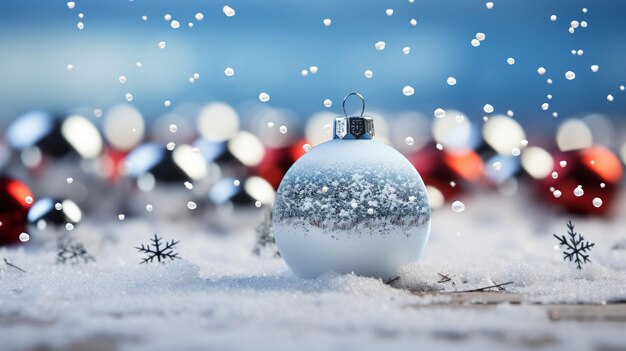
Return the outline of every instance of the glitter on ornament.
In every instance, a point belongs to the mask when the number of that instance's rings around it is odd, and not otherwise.
[[[374,131],[372,118],[361,115],[349,118],[347,114],[334,120],[334,139],[318,145],[295,162],[284,177],[276,195],[273,214],[273,223],[276,241],[280,253],[294,273],[303,277],[313,277],[332,270],[388,279],[393,276],[398,266],[416,260],[422,252],[428,236],[430,224],[430,208],[424,184],[412,165],[399,153],[385,144],[372,139]],[[337,155],[352,155],[348,158],[337,159]],[[411,196],[416,197],[413,202],[406,200]],[[327,186],[332,184],[332,190]]]

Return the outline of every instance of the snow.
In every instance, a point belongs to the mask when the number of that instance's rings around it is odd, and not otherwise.
[[[87,219],[72,232],[98,260],[93,264],[69,266],[55,265],[55,252],[31,245],[0,248],[0,256],[28,271],[24,273],[0,263],[0,340],[3,350],[44,348],[51,349],[112,349],[129,350],[228,349],[369,350],[398,347],[416,349],[456,349],[461,345],[467,349],[616,349],[624,347],[623,325],[618,322],[551,321],[541,303],[608,303],[626,300],[626,236],[623,215],[608,219],[572,217],[531,205],[527,189],[522,188],[512,198],[488,193],[462,199],[467,206],[463,213],[455,213],[447,206],[433,213],[430,240],[419,263],[402,266],[395,289],[377,279],[328,273],[316,279],[301,279],[292,274],[281,259],[251,255],[255,242],[254,226],[261,220],[263,208],[236,212],[231,219],[218,218],[227,228],[226,235],[218,233],[198,211],[190,211],[191,219],[179,221],[127,217],[125,221],[112,220],[104,224]],[[466,290],[511,281],[506,290],[521,297],[523,303],[473,306],[451,304],[451,296],[440,291]],[[563,260],[552,234],[565,234],[569,218],[586,239],[596,243],[589,263],[580,272]],[[139,265],[140,256],[133,247],[148,241],[156,231],[165,240],[178,240],[182,259],[164,264]],[[622,194],[616,214],[625,213],[626,194]],[[449,276],[452,281],[440,284],[438,272]],[[415,295],[404,288],[424,292]]]

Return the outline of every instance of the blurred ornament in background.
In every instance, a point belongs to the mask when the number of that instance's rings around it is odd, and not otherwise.
[[[0,246],[20,242],[20,235],[26,232],[27,216],[28,212],[34,201],[34,196],[28,186],[19,180],[3,176],[0,176]]]
[[[83,217],[82,210],[73,200],[44,197],[37,200],[30,209],[28,213],[28,230],[33,240],[42,242],[47,241],[57,241],[67,236],[81,221]]]
[[[129,153],[124,162],[126,169],[126,175],[135,182],[136,194],[129,201],[130,208],[136,213],[144,213],[147,204],[154,204],[156,213],[169,217],[180,217],[190,212],[186,204],[195,196],[186,189],[186,184],[202,180],[207,174],[208,170],[206,161],[200,152],[194,151],[193,147],[185,144],[176,146],[171,150],[164,146],[153,143],[146,143],[139,146]]]
[[[317,145],[297,160],[284,177],[279,188],[273,210],[273,226],[277,245],[282,257],[295,274],[302,277],[315,277],[327,271],[352,272],[357,274],[391,279],[399,266],[419,259],[428,239],[430,228],[430,210],[426,189],[419,175],[409,161],[387,144],[374,140],[374,127],[373,118],[364,115],[365,103],[361,94],[352,93],[344,99],[344,117],[336,117],[333,122],[333,140]],[[347,98],[353,95],[359,96],[362,103],[361,115],[348,117],[345,105]]]
[[[581,149],[555,153],[553,157],[555,161],[552,176],[546,176],[538,186],[537,191],[539,196],[571,213],[586,215],[605,215],[609,213],[619,193],[620,185],[623,175],[623,167],[618,157],[610,150],[603,146],[595,145]]]
[[[441,208],[446,202],[450,202],[469,191],[472,186],[471,184],[478,182],[482,179],[484,166],[483,162],[479,155],[471,149],[467,149],[463,152],[450,153],[445,150],[438,150],[434,144],[429,144],[418,152],[409,155],[409,160],[415,167],[423,179],[429,194],[430,204],[433,209]]]

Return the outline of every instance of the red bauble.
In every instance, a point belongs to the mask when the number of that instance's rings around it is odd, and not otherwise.
[[[608,149],[602,146],[594,146],[580,150],[558,153],[554,154],[555,166],[554,171],[558,173],[558,177],[554,179],[550,176],[546,177],[544,181],[539,184],[539,193],[552,203],[565,209],[571,213],[586,215],[604,215],[609,211],[618,192],[623,173],[623,168],[617,156]],[[580,185],[584,192],[582,196],[576,196],[573,191]],[[551,187],[561,192],[560,197],[556,197],[549,191]],[[593,201],[596,197],[602,199],[602,204],[598,207],[594,206]],[[564,161],[564,168],[560,165]]]
[[[281,180],[294,162],[306,152],[303,147],[307,142],[304,138],[296,141],[290,146],[282,148],[265,148],[265,155],[261,163],[256,168],[254,172],[256,174],[268,181],[274,188],[276,190],[280,184]]]
[[[17,180],[10,178],[0,176],[0,246],[3,245],[19,242],[19,235],[26,230],[26,219],[28,211],[32,204],[27,203],[26,198],[30,196],[34,202],[34,197],[28,186]]]
[[[421,176],[425,184],[433,187],[440,191],[446,201],[449,201],[465,192],[468,188],[470,183],[478,181],[481,179],[483,172],[483,161],[477,153],[471,150],[461,153],[453,153],[437,150],[433,145],[429,145],[408,157]]]

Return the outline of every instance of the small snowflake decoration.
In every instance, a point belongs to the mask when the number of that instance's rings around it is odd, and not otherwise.
[[[94,257],[88,253],[83,244],[75,242],[70,239],[59,241],[57,248],[57,263],[62,264],[71,263],[69,264],[87,263],[90,261],[95,261]]]
[[[156,258],[158,262],[165,262],[169,258],[170,260],[179,259],[178,252],[174,251],[174,247],[180,242],[173,240],[163,243],[159,237],[155,233],[154,238],[150,239],[151,243],[147,245],[141,244],[141,247],[135,247],[139,252],[145,254],[145,256],[140,264],[151,262]]]
[[[563,251],[564,256],[564,260],[568,260],[576,263],[579,270],[582,270],[582,264],[589,262],[591,262],[589,258],[591,249],[595,244],[585,240],[581,234],[574,231],[574,226],[570,220],[567,225],[568,229],[569,240],[563,235],[559,236],[555,234],[552,235],[559,241],[559,245],[564,247],[566,251]]]

